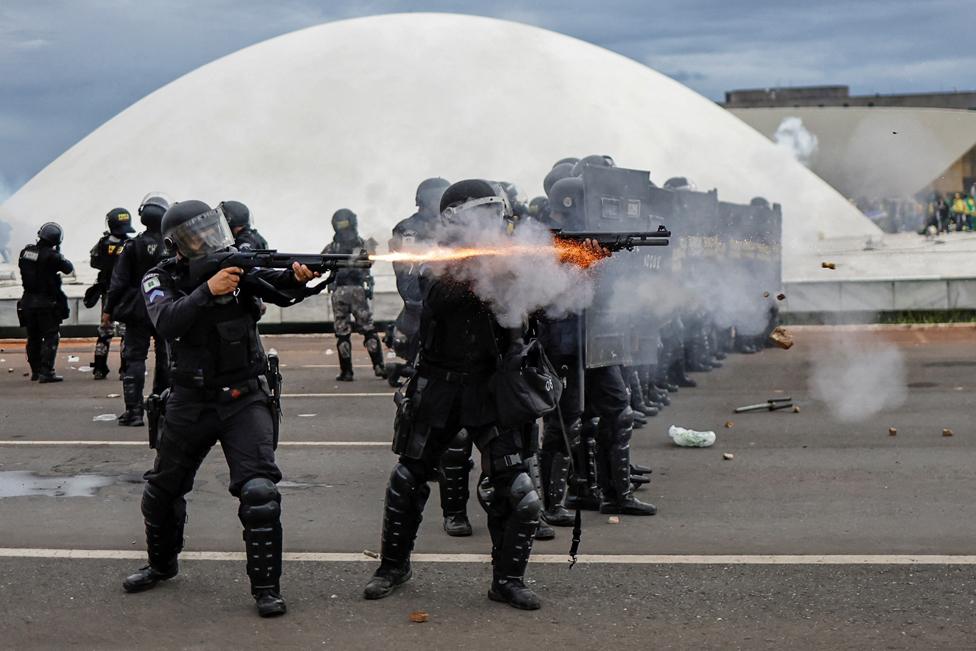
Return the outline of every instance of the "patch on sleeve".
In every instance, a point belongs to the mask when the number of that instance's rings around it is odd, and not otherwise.
[[[155,275],[151,275],[153,276],[148,276],[143,280],[142,285],[143,292],[149,295],[152,290],[159,288],[161,284],[159,278]]]

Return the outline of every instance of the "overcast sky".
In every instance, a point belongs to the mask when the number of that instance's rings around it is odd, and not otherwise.
[[[273,36],[328,21],[356,16],[407,11],[461,12],[512,19],[564,33],[614,50],[671,76],[711,99],[720,100],[728,89],[782,85],[847,84],[857,94],[976,89],[976,4],[971,0],[589,0],[483,1],[479,2],[400,0],[357,1],[331,0],[0,0],[0,201],[81,138],[144,95],[207,62]]]

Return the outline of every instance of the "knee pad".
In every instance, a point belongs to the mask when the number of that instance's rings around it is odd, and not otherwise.
[[[239,515],[242,522],[247,528],[254,527],[272,525],[278,522],[280,515],[280,506],[281,496],[274,482],[266,478],[255,478],[247,481],[241,489]]]
[[[426,481],[421,478],[418,473],[402,463],[397,463],[394,467],[390,477],[387,495],[387,507],[403,511],[422,511],[430,492],[430,488]]]
[[[634,420],[634,413],[631,407],[629,405],[617,415],[614,420],[614,427],[615,433],[627,430],[633,428]]]
[[[337,335],[337,347],[339,355],[344,357],[348,357],[352,355],[351,342],[351,334],[346,334],[344,335]]]
[[[534,522],[538,520],[543,510],[543,504],[529,475],[523,471],[513,477],[509,490],[509,499],[513,508],[516,519],[522,522]]]
[[[375,331],[369,331],[364,333],[364,344],[367,350],[371,353],[373,353],[380,350],[380,342]]]
[[[144,488],[141,504],[141,508],[144,518],[148,521],[159,524],[168,522],[174,516],[174,499],[167,493],[147,482]]]
[[[471,440],[470,435],[465,428],[454,437],[441,457],[441,466],[451,465],[456,466],[467,465],[470,469],[473,465],[470,460],[471,452]]]

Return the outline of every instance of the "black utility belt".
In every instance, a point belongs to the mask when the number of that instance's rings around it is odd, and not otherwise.
[[[201,387],[181,382],[174,378],[173,383],[174,387],[178,389],[178,394],[182,397],[188,397],[193,400],[203,402],[230,403],[262,390],[261,383],[257,378],[246,380],[222,387],[216,388]]]
[[[492,373],[474,373],[453,371],[432,366],[422,364],[418,367],[417,374],[419,377],[442,381],[456,384],[467,385],[487,382]]]

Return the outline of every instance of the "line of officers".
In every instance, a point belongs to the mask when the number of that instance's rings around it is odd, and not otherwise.
[[[638,406],[649,407],[631,370],[617,367],[583,370],[579,363],[578,315],[555,320],[536,315],[518,328],[503,328],[457,267],[396,265],[395,271],[404,306],[386,341],[406,362],[390,369],[393,385],[407,377],[394,428],[397,460],[386,486],[380,564],[364,590],[365,599],[383,599],[412,577],[410,559],[432,481],[439,481],[445,530],[452,535],[472,535],[466,511],[472,448],[480,451],[482,472],[477,482],[477,498],[487,514],[493,572],[488,598],[522,609],[539,609],[541,600],[523,580],[535,537],[553,537],[550,525],[571,525],[573,508],[598,508],[601,512],[651,516],[657,509],[633,496],[649,469],[630,463],[630,442]],[[261,617],[277,616],[287,611],[280,589],[282,547],[280,473],[274,458],[280,416],[267,357],[256,328],[267,302],[287,308],[309,295],[304,285],[320,275],[297,263],[287,270],[224,268],[208,279],[192,275],[189,261],[234,245],[267,248],[245,219],[237,221],[234,201],[212,208],[202,201],[188,200],[170,204],[161,193],[152,193],[140,204],[139,215],[147,230],[127,242],[129,215],[123,211],[109,212],[109,231],[93,251],[93,258],[116,256],[110,277],[99,276],[97,297],[106,313],[94,367],[105,377],[112,321],[124,322],[123,367],[127,424],[143,424],[142,388],[149,339],[156,339],[156,370],[153,391],[167,395],[152,469],[146,473],[142,505],[149,562],[122,582],[126,592],[141,592],[177,575],[186,519],[186,499],[196,473],[212,446],[219,440],[230,470],[229,492],[238,499],[252,594]],[[518,205],[513,187],[474,178],[452,184],[436,177],[421,183],[416,196],[417,212],[394,227],[391,250],[407,250],[432,243],[477,245],[457,239],[472,231],[470,222],[511,233],[523,218],[561,227],[569,215],[541,201]],[[540,442],[538,423],[501,427],[489,384],[503,351],[516,350],[539,338],[565,377],[561,414],[545,417]],[[32,369],[41,381],[58,381],[53,369],[58,315],[42,316],[63,302],[58,273],[70,273],[72,267],[57,250],[62,238],[60,226],[48,223],[39,230],[38,243],[24,248],[20,260],[25,289],[23,310]],[[586,481],[568,481],[574,448],[591,445],[593,465]],[[361,321],[376,375],[386,373],[370,317]],[[603,156],[563,162],[569,178],[587,164],[613,164]],[[339,212],[332,218],[338,234],[355,216]],[[336,237],[331,252],[344,252],[354,241]],[[558,194],[558,185],[546,179],[550,198]],[[339,371],[351,375],[351,355],[339,352],[350,363]]]

